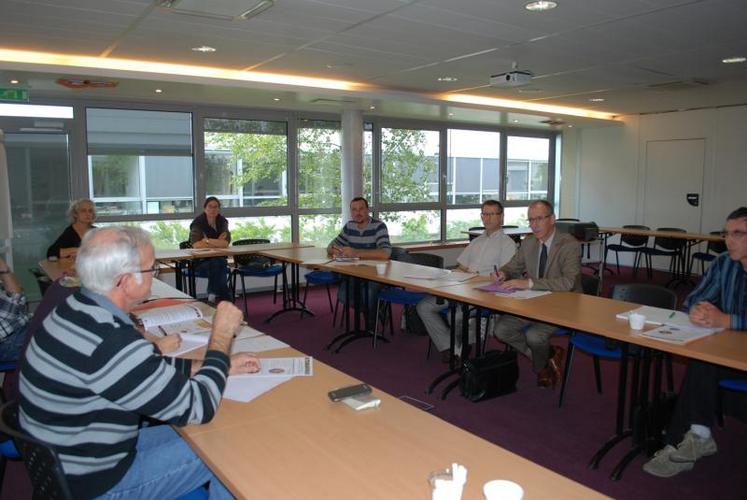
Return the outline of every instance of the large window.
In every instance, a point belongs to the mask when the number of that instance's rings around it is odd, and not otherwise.
[[[439,196],[439,132],[434,130],[425,130],[394,128],[383,128],[381,135],[380,199],[382,204],[436,202]]]
[[[336,208],[341,206],[341,140],[340,123],[335,121],[311,120],[302,120],[298,130],[298,166],[299,208]]]
[[[287,124],[283,122],[208,118],[204,122],[205,154],[205,170],[206,192],[208,196],[215,196],[222,200],[224,207],[288,206],[287,173]]]
[[[94,202],[100,215],[124,215],[193,212],[194,196],[191,118],[191,113],[90,108],[86,110],[88,158],[89,196]]]
[[[463,205],[478,204],[487,199],[499,199],[500,177],[500,147],[501,133],[495,132],[453,129],[448,129],[447,199],[447,205]]]
[[[546,199],[548,195],[548,171],[550,148],[550,138],[544,138],[509,136],[507,143],[506,197],[507,200],[523,200]]]

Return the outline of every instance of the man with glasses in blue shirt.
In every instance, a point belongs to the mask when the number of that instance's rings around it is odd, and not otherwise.
[[[528,210],[528,221],[533,234],[526,237],[510,262],[501,267],[495,275],[495,279],[502,282],[504,288],[560,291],[582,291],[581,282],[581,247],[577,239],[569,234],[556,231],[554,210],[552,204],[545,200],[537,200],[530,203]],[[557,327],[547,324],[534,322],[511,315],[504,315],[495,323],[494,332],[496,337],[530,358],[540,387],[555,387],[560,380],[564,349],[550,346],[550,338]]]
[[[699,458],[712,455],[718,451],[710,429],[718,404],[719,381],[723,379],[746,379],[747,373],[696,360],[690,360],[665,440],[666,446],[657,452],[643,467],[644,471],[659,477],[670,477],[691,469]],[[683,310],[689,313],[690,320],[697,326],[722,328],[743,331],[747,330],[747,207],[740,207],[728,216],[724,233],[727,251],[716,258],[697,287],[684,301]],[[733,398],[726,405],[729,412],[743,418],[747,416],[747,401],[742,394],[732,394]]]

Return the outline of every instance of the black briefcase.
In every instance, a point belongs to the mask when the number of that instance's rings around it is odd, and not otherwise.
[[[507,351],[489,351],[482,357],[465,361],[460,382],[460,388],[463,396],[471,401],[476,402],[515,392],[519,373],[516,350]]]

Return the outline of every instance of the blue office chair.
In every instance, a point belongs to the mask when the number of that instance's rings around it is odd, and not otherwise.
[[[393,336],[394,332],[392,314],[392,304],[399,304],[405,307],[414,307],[428,294],[419,292],[408,291],[401,288],[391,287],[387,287],[380,291],[378,295],[378,301],[376,315],[376,321],[373,325],[376,333],[380,323],[382,328],[382,334],[388,318],[390,327],[390,335]],[[396,260],[440,269],[443,268],[443,257],[438,255],[425,253],[410,253],[406,251],[399,250],[392,253],[392,260]],[[378,335],[379,334],[375,333],[373,342],[375,347]],[[381,315],[383,310],[383,318]]]
[[[688,275],[692,275],[692,271],[693,265],[696,260],[700,261],[701,275],[705,275],[705,263],[714,261],[717,256],[727,250],[725,241],[708,241],[706,249],[706,252],[696,252],[692,254],[688,269]],[[720,235],[722,231],[713,231],[708,234],[715,235]]]
[[[305,279],[306,283],[302,302],[304,306],[301,311],[301,318],[306,311],[305,307],[308,290],[310,285],[325,285],[331,312],[333,312],[333,327],[336,314],[336,304],[333,305],[331,294],[330,285],[337,284],[341,281],[340,277],[336,273],[328,271],[312,271],[305,274]]]
[[[727,390],[736,392],[747,393],[747,379],[723,379],[719,381],[719,390],[717,404],[717,422],[720,427],[724,427],[723,412],[723,394],[724,390]]]
[[[598,393],[602,393],[601,371],[599,362],[600,358],[620,360],[622,356],[622,350],[616,342],[611,342],[603,337],[586,333],[574,332],[570,337],[567,356],[559,398],[559,408],[563,404],[565,392],[569,377],[574,354],[576,349],[591,355],[593,359],[596,387]],[[618,284],[612,289],[611,298],[618,300],[668,309],[676,309],[677,294],[669,289],[658,285],[642,284]],[[669,386],[673,386],[673,376],[670,356],[666,356],[668,381]]]
[[[193,284],[193,279],[201,278],[206,279],[208,278],[207,270],[203,269],[197,268],[195,260],[189,260],[178,267],[184,280],[186,280],[186,292],[191,296],[195,298],[197,297],[196,288]],[[193,249],[191,241],[187,240],[179,243],[179,249]]]
[[[283,293],[286,293],[287,278],[284,264],[274,264],[272,260],[264,256],[248,255],[236,255],[234,258],[234,265],[230,274],[232,298],[235,302],[236,296],[236,282],[238,277],[241,277],[242,291],[242,301],[245,317],[248,318],[248,310],[246,296],[245,277],[265,278],[274,278],[273,304],[276,303],[278,278],[279,274],[283,276]],[[242,239],[233,242],[233,246],[264,244],[270,243],[269,239]]]
[[[4,476],[8,459],[9,460],[20,460],[20,455],[12,439],[9,436],[0,434],[0,491],[2,491],[2,487],[4,480]],[[7,373],[17,370],[17,362],[9,362],[7,363],[0,363],[0,372]],[[6,401],[3,391],[0,389],[0,404],[4,404]]]

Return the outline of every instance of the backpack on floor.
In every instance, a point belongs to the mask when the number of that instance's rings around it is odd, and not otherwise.
[[[515,392],[519,373],[517,361],[517,354],[515,350],[506,351],[489,351],[482,357],[465,360],[460,381],[460,388],[463,396],[473,402],[477,402]]]

